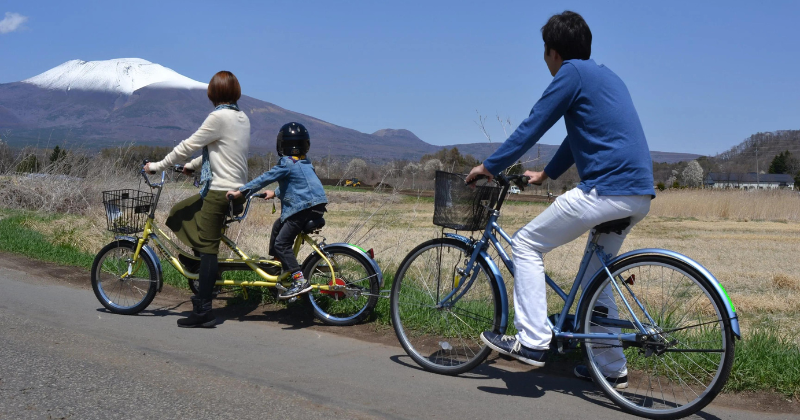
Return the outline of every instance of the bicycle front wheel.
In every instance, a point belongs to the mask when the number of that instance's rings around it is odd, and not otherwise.
[[[657,419],[671,419],[685,417],[698,411],[711,402],[727,381],[734,359],[734,341],[730,321],[720,296],[706,279],[685,263],[665,256],[644,255],[620,262],[609,268],[637,319],[641,322],[644,332],[636,328],[633,316],[606,276],[605,281],[597,281],[588,287],[587,297],[579,311],[583,333],[642,333],[640,342],[621,342],[617,340],[588,339],[582,344],[590,373],[595,381],[609,398],[627,412],[640,416]]]
[[[107,245],[99,252],[94,261],[91,273],[91,281],[93,290],[100,303],[111,312],[119,314],[135,314],[146,308],[152,301],[157,293],[158,279],[155,264],[146,253],[140,252],[137,260],[133,260],[136,244],[125,241],[116,241]]]
[[[474,279],[471,285],[465,283],[455,297],[468,287],[466,291],[458,300],[450,299],[444,300],[463,279],[458,269],[464,269],[473,249],[464,243],[450,238],[441,238],[422,243],[408,254],[398,269],[391,292],[391,317],[394,329],[401,344],[409,356],[424,369],[441,374],[456,375],[470,370],[484,361],[492,350],[480,340],[480,334],[486,330],[499,332],[502,310],[499,289],[494,276],[483,261],[476,263],[471,273]]]
[[[304,262],[304,275],[312,285],[323,286],[334,286],[334,290],[321,290],[317,288],[312,289],[307,295],[307,300],[317,318],[324,323],[329,325],[346,326],[357,324],[371,315],[379,297],[380,289],[378,276],[372,265],[363,254],[350,248],[335,246],[328,246],[323,249],[330,264],[318,254],[314,253]]]

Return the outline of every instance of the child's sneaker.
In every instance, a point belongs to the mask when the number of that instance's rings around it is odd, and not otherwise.
[[[293,282],[290,288],[286,290],[279,294],[279,299],[288,299],[297,296],[301,294],[306,293],[312,289],[311,285],[304,277],[302,272],[298,271],[292,275]]]

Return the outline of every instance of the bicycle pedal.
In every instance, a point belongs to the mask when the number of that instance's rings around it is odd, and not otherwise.
[[[299,297],[295,296],[290,298],[287,301],[287,303],[292,303],[297,301]]]

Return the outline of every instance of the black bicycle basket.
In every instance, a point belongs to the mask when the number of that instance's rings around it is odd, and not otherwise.
[[[108,230],[116,233],[125,234],[133,234],[143,231],[146,217],[147,218],[154,200],[154,194],[148,192],[130,189],[103,191],[103,202],[105,209],[107,218]]]
[[[492,208],[496,205],[501,188],[488,185],[472,187],[465,185],[465,176],[441,171],[437,171],[435,175],[435,191],[433,224],[450,229],[468,231],[482,230],[487,222]]]

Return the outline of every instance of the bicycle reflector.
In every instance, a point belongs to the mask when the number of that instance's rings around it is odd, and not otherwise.
[[[345,296],[344,292],[340,291],[332,290],[320,290],[320,293],[323,294],[328,295],[337,301],[341,299]],[[336,280],[331,280],[328,284],[328,286],[337,287],[344,286],[346,285],[345,281],[339,278],[334,279]]]
[[[373,248],[371,248],[366,252],[369,257],[374,260],[374,252]]]

